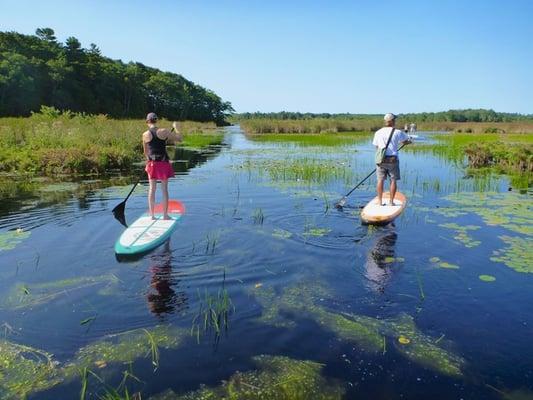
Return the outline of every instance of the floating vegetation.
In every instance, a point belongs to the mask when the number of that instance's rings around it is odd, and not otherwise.
[[[40,283],[16,283],[0,302],[0,309],[12,309],[14,310],[33,307],[50,302],[70,291],[78,290],[100,284],[106,284],[106,286],[112,286],[118,282],[118,278],[113,274],[90,277],[80,277]]]
[[[473,213],[479,215],[487,225],[496,226],[500,226],[513,232],[528,235],[533,235],[533,214],[531,210],[533,206],[533,198],[514,192],[497,193],[493,192],[476,192],[472,193],[457,193],[446,196],[445,199],[457,205],[459,210],[463,212]]]
[[[402,263],[406,260],[402,257],[396,257],[388,256],[384,258],[383,262],[387,264],[392,263],[399,262],[397,263]]]
[[[402,335],[398,337],[398,342],[401,344],[409,344],[411,342],[410,339]]]
[[[16,229],[18,230],[4,232],[0,233],[0,251],[5,250],[10,250],[15,248],[19,244],[30,236],[31,231],[24,231],[20,229]]]
[[[438,264],[440,268],[449,269],[457,269],[461,268],[457,265],[446,262],[441,262]]]
[[[509,246],[503,249],[494,251],[493,255],[490,259],[495,262],[501,262],[518,272],[527,273],[533,273],[533,248],[531,239],[527,238],[504,236],[499,237]]]
[[[275,326],[293,326],[297,322],[290,316],[296,316],[300,318],[309,318],[315,321],[324,329],[331,332],[341,339],[356,343],[361,351],[373,353],[383,353],[383,335],[390,337],[396,341],[402,336],[408,339],[410,343],[404,343],[398,350],[412,361],[443,374],[451,376],[460,376],[464,362],[462,358],[438,346],[438,341],[424,334],[417,329],[411,316],[403,314],[397,318],[382,320],[365,316],[346,313],[335,313],[317,304],[328,294],[321,286],[314,284],[304,284],[300,286],[288,288],[278,295],[273,288],[263,287],[253,291],[260,303],[265,306],[261,320]]]
[[[328,228],[309,227],[304,231],[304,235],[307,236],[312,236],[319,237],[323,236],[327,234],[332,230]]]
[[[104,368],[112,364],[119,364],[130,363],[140,358],[151,358],[152,365],[156,368],[159,364],[159,348],[177,348],[181,343],[186,335],[186,330],[160,325],[155,327],[146,329],[143,328],[105,336],[104,338],[80,349],[76,354],[74,360],[65,367],[64,372],[65,377],[70,378],[74,378],[80,369]]]
[[[0,340],[0,398],[5,399],[25,399],[29,394],[51,388],[62,381],[61,375],[56,363],[53,359],[51,354],[31,347],[14,343],[4,340]]]
[[[291,238],[293,234],[290,232],[283,229],[279,229],[277,228],[273,230],[272,236],[279,239],[287,239]]]
[[[436,257],[432,257],[428,260],[433,263],[437,263],[440,262],[440,258],[435,256]]]
[[[469,248],[475,247],[481,244],[481,242],[473,239],[468,233],[468,231],[472,231],[477,230],[481,228],[480,226],[470,225],[460,225],[456,223],[446,223],[438,225],[445,228],[454,230],[457,234],[453,238],[461,243],[466,247]]]
[[[489,275],[479,275],[479,279],[485,282],[492,282],[496,280],[497,279],[493,276]]]
[[[438,346],[434,339],[420,332],[416,327],[412,316],[404,314],[395,319],[389,320],[382,324],[382,328],[385,332],[393,335],[397,337],[409,338],[409,343],[404,343],[396,348],[409,359],[425,367],[429,368],[442,374],[454,377],[458,377],[462,375],[462,369],[465,363],[464,359]]]
[[[251,358],[258,370],[243,372],[237,372],[217,387],[202,387],[197,390],[181,395],[176,395],[173,391],[169,390],[159,395],[150,398],[154,400],[201,400],[214,399],[251,400],[257,399],[302,400],[310,399],[327,400],[343,399],[344,390],[340,382],[324,378],[321,374],[324,365],[311,361],[296,360],[282,356],[259,355]]]

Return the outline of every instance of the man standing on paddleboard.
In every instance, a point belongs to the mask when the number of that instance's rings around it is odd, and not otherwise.
[[[377,178],[377,185],[376,187],[378,199],[378,204],[385,205],[382,201],[384,181],[389,175],[390,179],[390,205],[394,205],[394,199],[397,189],[397,180],[400,180],[400,172],[398,155],[398,151],[401,145],[405,145],[411,143],[409,136],[403,131],[395,128],[396,116],[390,112],[384,115],[385,126],[374,133],[373,145],[379,150],[386,149],[382,162],[377,164],[376,168]]]
[[[167,140],[171,140],[174,142],[182,142],[182,135],[179,131],[177,123],[173,122],[173,129],[170,131],[166,129],[159,129],[156,125],[158,118],[156,114],[152,112],[147,115],[146,120],[149,129],[142,134],[143,149],[146,160],[146,165],[145,170],[148,174],[149,184],[148,200],[150,215],[154,219],[155,194],[158,180],[161,181],[161,185],[163,197],[163,219],[167,220],[170,219],[168,212],[168,179],[174,176],[174,172],[168,155],[166,150]]]

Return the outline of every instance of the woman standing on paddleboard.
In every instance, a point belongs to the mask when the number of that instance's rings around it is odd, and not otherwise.
[[[168,179],[174,176],[174,172],[168,155],[166,149],[167,141],[182,142],[182,134],[180,133],[176,122],[173,123],[173,129],[170,131],[166,129],[159,129],[156,125],[158,118],[156,114],[152,112],[147,115],[146,120],[149,129],[142,134],[144,154],[146,158],[146,165],[145,170],[148,174],[149,184],[148,200],[150,215],[154,219],[155,194],[158,180],[161,181],[161,185],[163,197],[163,219],[170,219],[168,212]]]

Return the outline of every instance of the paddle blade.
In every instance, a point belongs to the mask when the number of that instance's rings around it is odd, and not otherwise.
[[[114,216],[121,224],[127,228],[128,226],[125,219],[125,201],[124,201],[119,204],[113,208],[112,212]]]
[[[347,200],[346,197],[343,197],[340,201],[335,204],[335,207],[338,209],[342,209],[345,205]]]

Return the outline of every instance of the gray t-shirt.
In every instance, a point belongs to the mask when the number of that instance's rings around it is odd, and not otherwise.
[[[398,156],[398,149],[401,143],[410,139],[406,133],[400,129],[396,129],[392,137],[388,147],[385,153],[386,156]],[[390,134],[392,129],[391,127],[385,127],[380,129],[375,133],[373,141],[373,145],[374,145],[381,149],[385,148]]]

